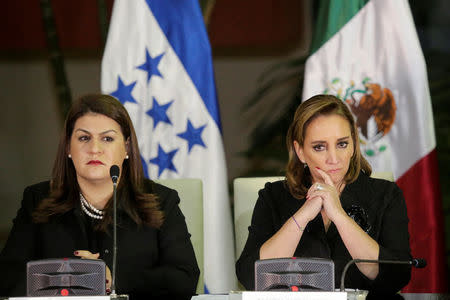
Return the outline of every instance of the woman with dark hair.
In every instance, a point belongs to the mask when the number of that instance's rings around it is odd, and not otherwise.
[[[335,286],[339,287],[341,274],[346,263],[353,259],[394,259],[407,260],[411,258],[410,253],[407,215],[405,202],[401,191],[396,184],[385,180],[371,178],[371,168],[360,152],[358,132],[353,116],[344,102],[332,95],[317,95],[305,101],[298,107],[287,134],[287,145],[289,156],[286,173],[286,180],[267,184],[260,192],[253,214],[246,245],[236,265],[237,278],[248,289],[254,289],[254,262],[259,259],[290,257],[318,257],[332,259],[335,265]],[[345,287],[369,290],[375,293],[396,293],[409,282],[411,270],[409,266],[368,263],[359,263],[350,267],[346,277]]]
[[[131,299],[159,297],[179,297],[188,299],[195,293],[199,272],[190,238],[183,215],[178,206],[179,198],[175,191],[144,178],[136,135],[129,115],[119,101],[108,95],[91,94],[80,98],[73,105],[67,116],[53,169],[52,180],[27,187],[24,192],[23,200],[7,242],[0,256],[0,296],[26,296],[25,266],[28,261],[49,258],[77,257],[89,259],[103,259],[107,266],[107,288],[111,285],[110,269],[112,262],[112,200],[113,186],[109,171],[112,164],[121,167],[117,188],[118,212],[118,246],[116,292],[129,294]]]

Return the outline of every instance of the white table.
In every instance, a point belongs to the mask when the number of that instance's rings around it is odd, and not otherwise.
[[[421,293],[406,293],[400,295],[406,300],[450,300],[450,294],[443,294]],[[191,298],[191,300],[230,300],[239,299],[246,300],[242,297],[240,298],[231,296],[237,292],[231,292],[230,294],[218,295],[208,294],[202,295],[198,295]],[[290,296],[288,297],[281,298],[282,299],[300,299],[298,300],[313,299],[305,296],[310,293],[300,292],[281,292],[286,293]],[[356,300],[365,299],[366,293],[356,292],[352,291],[348,291],[346,294],[347,299],[354,299]],[[271,295],[267,293],[275,293],[273,292],[244,292],[247,293],[264,293],[268,296]],[[280,298],[275,298],[265,297],[260,299],[280,299]],[[318,297],[321,292],[315,292]],[[326,297],[325,293],[323,299],[331,299]],[[339,292],[335,292],[336,294],[340,294]],[[256,297],[253,299],[258,299]]]

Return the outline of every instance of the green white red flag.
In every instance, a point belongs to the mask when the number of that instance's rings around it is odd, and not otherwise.
[[[320,93],[334,94],[347,103],[354,114],[359,129],[362,151],[376,172],[392,172],[395,180],[403,191],[408,209],[410,241],[413,257],[425,258],[429,265],[424,269],[413,269],[410,283],[404,288],[403,292],[440,293],[448,291],[445,262],[442,206],[438,176],[436,146],[432,109],[425,63],[408,2],[404,0],[364,0],[328,1],[324,0],[321,4],[312,45],[312,53],[306,62],[303,100]]]

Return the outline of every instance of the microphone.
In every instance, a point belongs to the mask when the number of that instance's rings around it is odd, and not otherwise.
[[[382,260],[360,259],[353,259],[348,262],[345,266],[342,273],[341,277],[340,290],[341,292],[345,291],[345,287],[344,282],[347,271],[350,266],[351,265],[355,263],[372,263],[393,264],[403,264],[412,265],[413,267],[420,268],[424,268],[427,264],[426,260],[421,258],[414,258],[414,259],[402,261],[403,260]]]
[[[113,184],[117,184],[117,183],[119,176],[120,172],[120,168],[116,165],[112,165],[114,166],[111,166],[110,171],[110,176],[112,180]]]
[[[117,184],[120,172],[120,168],[116,165],[112,165],[110,169],[110,174],[113,184],[113,257],[112,268],[111,297],[113,298],[117,297],[116,290],[116,286],[115,282],[116,278],[117,252],[117,198],[116,194]]]

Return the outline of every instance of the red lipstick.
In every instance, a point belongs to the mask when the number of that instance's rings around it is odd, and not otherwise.
[[[103,165],[103,163],[101,161],[97,160],[92,160],[88,162],[88,165]]]

